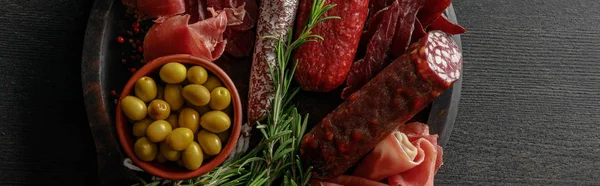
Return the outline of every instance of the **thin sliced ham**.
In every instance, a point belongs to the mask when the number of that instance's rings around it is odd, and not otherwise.
[[[388,177],[388,181],[391,186],[432,186],[434,182],[434,177],[441,165],[443,152],[440,146],[437,145],[437,135],[429,135],[429,129],[427,125],[416,122],[407,124],[401,131],[410,139],[416,139],[410,142],[419,150],[419,154],[416,156],[423,156],[423,160],[419,165],[393,176]]]
[[[184,13],[186,10],[186,5],[184,0],[137,0],[136,4],[139,13],[146,17],[151,18],[161,17],[175,15]],[[131,0],[127,1],[132,2]]]
[[[144,60],[149,61],[164,56],[174,54],[189,54],[207,59],[213,61],[219,58],[224,51],[227,41],[223,39],[223,34],[226,28],[227,22],[227,17],[225,13],[222,13],[217,16],[192,24],[188,24],[189,15],[178,16],[174,16],[167,18],[161,22],[153,25],[145,37],[143,46],[144,50]]]
[[[358,176],[372,180],[380,181],[386,178],[406,171],[415,167],[423,162],[425,158],[423,150],[416,147],[409,141],[406,135],[398,131],[396,131],[387,137],[376,146],[371,153],[368,154],[357,166],[353,175]]]
[[[313,179],[310,181],[310,185],[315,186],[386,186],[388,185],[377,181],[370,180],[365,178],[354,176],[342,175],[330,180],[324,181],[319,180],[317,179]]]

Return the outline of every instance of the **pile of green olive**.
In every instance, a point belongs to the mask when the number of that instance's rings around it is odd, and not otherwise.
[[[189,68],[179,63],[171,62],[162,66],[157,77],[153,78],[146,76],[139,78],[135,84],[133,94],[122,99],[121,107],[126,117],[133,123],[132,132],[137,139],[134,145],[134,151],[137,157],[143,161],[155,161],[161,163],[173,162],[190,170],[198,169],[202,165],[203,161],[207,161],[221,152],[229,137],[232,113],[230,92],[217,77],[208,72],[202,66],[193,66]],[[160,78],[161,82],[155,82],[156,78]]]

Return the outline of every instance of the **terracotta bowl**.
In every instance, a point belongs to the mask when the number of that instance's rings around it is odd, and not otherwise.
[[[212,62],[204,59],[184,54],[177,54],[158,58],[148,63],[138,70],[129,80],[125,86],[119,98],[116,111],[116,127],[120,143],[125,152],[135,164],[150,174],[166,179],[175,180],[182,180],[197,177],[211,171],[225,160],[231,152],[237,143],[241,128],[242,120],[242,108],[240,98],[236,88],[229,76],[220,68]],[[200,168],[194,170],[190,170],[170,164],[163,164],[155,162],[149,162],[141,161],[134,153],[134,144],[136,139],[132,133],[132,125],[121,110],[121,100],[132,93],[134,85],[138,79],[144,76],[151,76],[156,75],[162,66],[170,62],[178,62],[185,65],[198,65],[204,67],[205,69],[218,77],[230,92],[232,99],[232,103],[234,114],[231,126],[231,133],[228,141],[220,153],[210,160],[205,160]]]

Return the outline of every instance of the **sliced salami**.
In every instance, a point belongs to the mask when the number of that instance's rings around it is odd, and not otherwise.
[[[309,165],[313,166],[313,177],[320,179],[329,179],[340,175],[353,165],[371,150],[374,146],[424,108],[444,91],[448,89],[460,76],[462,65],[462,56],[458,47],[449,35],[440,31],[434,31],[427,34],[420,40],[411,46],[407,52],[393,62],[328,115],[302,139],[300,152],[302,160]]]
[[[397,26],[397,30],[392,43],[392,54],[395,58],[401,55],[406,51],[406,48],[410,45],[411,41],[411,37],[413,34],[413,30],[416,29],[415,24],[417,14],[424,4],[426,0],[400,0],[401,13],[399,16]],[[415,39],[419,39],[422,37],[418,37]]]
[[[392,5],[383,9],[382,10],[377,17],[381,17],[379,24],[370,25],[371,29],[375,29],[377,30],[367,46],[365,56],[353,64],[346,80],[347,87],[345,87],[342,93],[342,98],[345,99],[365,84],[392,61],[388,59],[390,47],[396,30],[396,24],[398,21],[398,16],[400,12],[398,1],[394,1]]]
[[[275,66],[276,55],[274,47],[276,45],[276,41],[272,39],[261,39],[265,36],[274,36],[286,39],[288,34],[288,29],[293,26],[296,11],[298,4],[298,0],[262,0],[259,12],[259,18],[257,24],[255,50],[253,56],[250,79],[248,102],[248,121],[251,126],[258,121],[263,120],[270,109],[274,91],[272,78],[269,71],[269,64]]]

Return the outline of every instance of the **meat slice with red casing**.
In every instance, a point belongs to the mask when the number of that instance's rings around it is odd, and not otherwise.
[[[354,60],[356,53],[359,41],[367,15],[369,0],[325,0],[325,4],[336,4],[336,6],[323,14],[323,17],[330,16],[338,16],[342,19],[335,19],[326,21],[318,24],[311,30],[312,34],[321,36],[325,40],[306,43],[300,46],[295,52],[291,61],[299,61],[295,70],[294,78],[305,91],[328,92],[338,87],[344,82]],[[301,33],[311,11],[313,0],[303,0],[300,4],[298,12],[298,17],[296,29],[296,34]]]
[[[378,24],[372,24],[369,29],[375,29],[376,31],[366,47],[366,54],[363,58],[353,63],[346,80],[347,87],[343,88],[342,97],[345,100],[349,95],[353,93],[366,83],[393,60],[388,59],[390,47],[392,43],[392,39],[396,31],[396,24],[398,20],[398,14],[400,13],[400,9],[398,1],[394,1],[390,6],[383,9],[378,13],[382,18]]]
[[[400,126],[419,112],[446,90],[460,77],[462,65],[462,53],[450,35],[440,31],[431,31],[411,46],[407,52],[393,62],[328,115],[303,138],[300,152],[303,162],[313,167],[313,177],[320,179],[328,179],[341,175],[371,150],[378,143]]]
[[[218,16],[188,25],[189,15],[177,16],[170,17],[159,23],[154,24],[145,36],[143,47],[145,61],[150,61],[159,57],[174,54],[189,54],[207,59],[207,60],[214,61],[222,55],[227,41],[223,39],[223,32],[226,30],[227,18],[224,12],[218,15]]]

